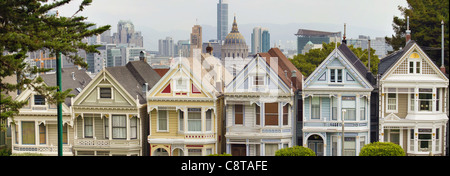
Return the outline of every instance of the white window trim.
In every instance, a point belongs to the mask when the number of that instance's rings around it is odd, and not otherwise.
[[[203,112],[205,112],[205,132],[212,132],[213,130],[214,125],[213,124],[213,120],[214,122],[213,118],[214,114],[212,109],[207,109]],[[207,125],[207,118],[206,114],[208,110],[211,112],[211,120],[210,125],[211,129],[209,130],[208,131],[206,127]]]
[[[408,58],[408,74],[422,74],[423,70],[422,71],[423,63],[421,58]],[[420,73],[415,72],[417,71],[417,62],[420,62]],[[413,73],[410,73],[410,62],[413,62]]]
[[[327,82],[330,84],[344,84],[346,79],[345,68],[346,67],[342,67],[330,66],[331,67],[327,67],[327,75],[328,73],[327,80],[328,78]],[[333,83],[331,80],[331,70],[334,69],[335,71],[335,80]],[[336,70],[342,70],[342,75],[341,82],[336,81],[338,80],[338,71]]]
[[[108,99],[113,100],[114,98],[114,91],[113,91],[114,89],[110,86],[98,86],[97,89],[98,94],[97,98],[100,99],[106,100]],[[100,93],[100,88],[110,88],[111,90],[111,98],[102,98],[100,97],[101,91]]]
[[[309,104],[310,102],[310,120],[313,121],[321,121],[322,119],[322,111],[321,113],[322,109],[322,105],[321,101],[322,102],[320,97],[316,97],[319,99],[319,118],[317,118],[313,119],[312,116],[312,104],[314,96],[313,98],[312,95]]]
[[[176,77],[172,79],[173,84],[174,86],[172,90],[174,91],[172,92],[187,92],[185,93],[189,92],[189,78],[183,77],[179,76],[181,77]],[[179,89],[177,88],[177,84],[179,79],[182,79],[183,82],[186,82],[186,87],[183,89]]]
[[[157,132],[169,132],[169,114],[168,110],[157,110],[157,124],[156,122],[157,126]],[[166,120],[167,130],[160,130],[159,127],[159,111],[166,111]]]
[[[396,92],[394,93],[395,92],[391,92],[393,93],[389,92],[387,93],[386,94],[386,113],[398,113],[398,93]],[[390,110],[389,107],[389,94],[396,94],[396,98],[395,99],[396,101],[395,110]]]
[[[203,126],[204,122],[202,121],[204,121],[203,108],[199,107],[197,107],[201,109],[200,111],[201,117],[200,119],[201,123],[200,121],[201,126],[200,131],[189,131],[189,111],[188,109],[190,108],[187,108],[187,114],[185,118],[186,118],[186,122],[185,120],[186,123],[185,128],[186,126],[185,131],[188,133],[201,133],[205,132],[203,131],[205,127]],[[191,107],[194,108],[196,107]]]

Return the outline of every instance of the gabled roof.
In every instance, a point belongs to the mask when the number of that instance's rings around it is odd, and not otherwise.
[[[388,55],[380,60],[379,64],[378,65],[378,74],[382,75],[388,71],[409,49],[416,43],[414,40],[410,40],[403,49],[397,51]]]
[[[68,68],[62,68],[61,70],[62,90],[72,89],[73,90],[69,93],[74,95],[76,96],[80,93],[77,89],[79,88],[80,92],[86,86],[87,86],[90,81],[92,80],[90,76],[87,74],[85,69],[79,69],[76,67],[72,67]],[[43,74],[45,75],[40,75],[44,81],[48,86],[56,86],[56,74]],[[71,106],[71,103],[70,98],[66,98],[65,102],[64,103],[69,106]],[[72,77],[72,73],[74,73],[73,77]],[[74,76],[75,79],[73,79]]]
[[[353,66],[357,71],[371,83],[371,85],[375,85],[376,83],[375,77],[370,73],[368,69],[354,53],[348,48],[346,44],[341,44],[338,48],[338,49],[345,57]]]
[[[124,66],[110,67],[106,67],[106,70],[115,78],[133,98],[138,96],[140,105],[146,103],[145,94],[142,89],[143,84],[148,83],[147,91],[149,90],[158,82],[161,77],[156,71],[154,71],[148,63],[144,61],[131,61]]]
[[[290,61],[281,51],[279,48],[272,48],[266,53],[258,53],[261,57],[265,58],[266,61],[273,69],[278,71],[278,75],[288,87],[293,89],[294,91],[302,88],[302,78],[303,78],[302,74]],[[296,80],[297,82],[295,88],[291,80],[292,72],[294,69],[296,72]],[[278,64],[270,64],[271,57],[273,58],[277,58],[278,60]],[[285,69],[287,72],[287,77],[286,77],[285,73]]]

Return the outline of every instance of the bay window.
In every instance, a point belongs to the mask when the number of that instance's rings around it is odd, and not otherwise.
[[[397,111],[397,94],[395,93],[388,93],[387,100],[387,111]]]
[[[130,138],[133,139],[137,139],[137,129],[138,123],[137,118],[138,117],[134,116],[130,119]]]
[[[244,111],[243,105],[234,105],[234,124],[237,125],[243,125],[243,121]]]
[[[168,112],[165,110],[158,110],[158,126],[157,130],[160,131],[168,131]]]
[[[208,131],[212,131],[212,112],[210,109],[206,111],[206,119],[205,117],[206,125],[206,129],[204,130]]]
[[[84,117],[84,137],[87,138],[92,138],[93,136],[93,115],[91,114],[85,114]]]
[[[356,120],[356,107],[355,96],[343,96],[342,99],[342,107],[343,111],[345,108],[346,112],[344,114],[343,112],[344,120]]]

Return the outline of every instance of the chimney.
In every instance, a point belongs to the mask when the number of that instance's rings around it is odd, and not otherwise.
[[[442,19],[441,24],[442,31],[441,44],[441,65],[440,69],[442,73],[443,72],[445,74],[446,74],[446,70],[444,64],[444,23]]]
[[[148,83],[144,83],[142,86],[142,91],[144,94],[145,96],[148,90]]]
[[[208,46],[206,48],[206,53],[210,53],[208,54],[213,55],[213,46],[212,48],[211,43],[208,43]]]
[[[141,60],[139,61],[143,61],[147,62],[147,59],[145,55],[147,53],[145,51],[141,51],[140,54],[139,59]]]
[[[296,78],[297,80],[296,72],[297,71],[293,70],[292,71],[291,79],[292,85],[296,90],[297,86],[297,82]]]
[[[71,71],[72,79],[75,80],[75,74],[76,73],[72,72]]]
[[[409,29],[409,16],[407,16],[407,23],[406,38],[406,45],[411,39],[411,31]]]
[[[346,44],[345,45],[347,44],[346,37],[346,23],[344,23],[344,32],[343,37],[342,44]]]

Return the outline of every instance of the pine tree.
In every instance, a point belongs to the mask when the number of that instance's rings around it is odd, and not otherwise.
[[[82,58],[75,54],[80,50],[84,50],[89,53],[100,53],[96,49],[99,45],[88,45],[81,41],[83,38],[100,34],[109,29],[109,25],[104,26],[91,30],[87,29],[96,24],[84,22],[88,18],[81,16],[77,16],[78,12],[83,11],[85,7],[90,5],[93,0],[83,0],[78,9],[71,17],[66,17],[54,15],[49,15],[49,12],[61,6],[68,4],[72,0],[55,0],[51,2],[47,2],[47,0],[1,0],[0,5],[0,86],[1,91],[0,108],[1,112],[0,117],[0,121],[17,114],[19,109],[24,106],[28,102],[15,100],[8,94],[23,90],[27,87],[36,90],[39,94],[44,95],[47,101],[52,104],[60,102],[64,102],[65,98],[73,96],[69,94],[70,89],[57,92],[57,86],[46,86],[40,76],[35,79],[27,78],[26,75],[49,71],[50,69],[32,67],[23,61],[27,56],[27,52],[31,52],[43,49],[49,51],[51,56],[55,56],[57,51],[67,57],[69,61],[87,69],[87,65]],[[6,78],[17,78],[17,82],[5,81]]]
[[[441,42],[442,36],[441,25],[441,21],[444,21],[444,56],[445,54],[444,60],[446,68],[446,72],[449,73],[448,61],[449,57],[449,14],[449,0],[429,0],[425,1],[421,0],[407,0],[408,7],[398,7],[399,11],[401,11],[403,18],[394,16],[392,26],[395,34],[390,37],[385,37],[387,43],[393,46],[394,51],[399,50],[400,48],[405,46],[406,42],[405,36],[407,25],[407,16],[409,16],[409,27],[411,31],[411,39],[415,41],[426,53],[434,62],[441,66]]]

